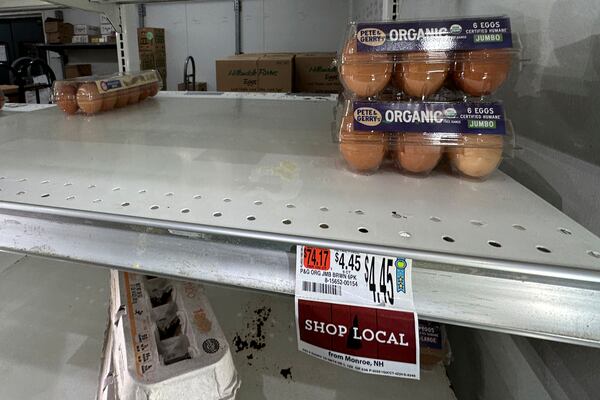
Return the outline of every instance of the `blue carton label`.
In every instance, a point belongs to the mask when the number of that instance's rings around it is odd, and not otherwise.
[[[452,134],[506,134],[503,104],[496,102],[483,103],[461,102],[393,102],[353,101],[353,125],[355,131],[374,132],[372,131],[385,132],[441,133]]]
[[[120,80],[116,79],[117,80],[113,80],[101,81],[101,84],[100,82],[101,87],[104,91],[108,91],[114,89],[120,88],[122,87],[122,83]]]
[[[423,348],[442,349],[443,344],[442,340],[442,329],[441,324],[434,322],[427,321],[423,320],[419,320],[419,336],[420,346]]]
[[[357,23],[357,52],[399,52],[422,51],[474,50],[507,48],[512,48],[512,35],[509,17],[488,17],[440,20],[428,20],[412,22]]]

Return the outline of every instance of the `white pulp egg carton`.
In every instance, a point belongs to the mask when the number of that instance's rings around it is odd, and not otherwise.
[[[201,399],[205,400],[234,399],[240,384],[227,341],[200,284],[112,270],[111,277],[110,325],[107,334],[98,398],[104,400],[159,400]]]

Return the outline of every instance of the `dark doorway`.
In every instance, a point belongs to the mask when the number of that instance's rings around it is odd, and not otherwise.
[[[46,62],[46,52],[38,52],[35,46],[30,45],[44,42],[43,22],[41,17],[20,17],[18,18],[10,18],[0,19],[0,45],[6,46],[6,60],[0,60],[0,63],[6,63],[10,65],[16,60],[22,57],[40,58]],[[9,77],[8,71],[4,69],[0,69],[0,84],[4,84],[8,83]]]

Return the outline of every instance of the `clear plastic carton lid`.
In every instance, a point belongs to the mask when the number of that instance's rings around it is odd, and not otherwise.
[[[53,88],[53,99],[56,101],[62,98],[75,98],[75,96],[80,96],[88,97],[90,101],[111,94],[119,94],[129,89],[138,89],[152,85],[160,88],[162,82],[159,73],[154,70],[146,70],[144,71],[112,74],[106,75],[96,75],[57,81],[55,81]],[[87,90],[77,93],[73,93],[73,89],[78,89],[83,87]]]

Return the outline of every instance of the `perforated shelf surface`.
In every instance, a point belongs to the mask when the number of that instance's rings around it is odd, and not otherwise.
[[[6,208],[20,202],[33,210],[42,210],[37,206],[50,207],[56,216],[75,210],[91,220],[100,213],[113,222],[128,222],[121,217],[133,217],[177,223],[183,223],[189,230],[296,243],[314,242],[356,249],[399,253],[422,260],[596,281],[600,281],[600,239],[503,173],[497,172],[486,182],[474,182],[437,172],[428,178],[408,177],[386,169],[368,177],[346,171],[331,133],[334,102],[323,99],[288,101],[268,100],[268,96],[252,98],[215,96],[181,96],[162,96],[134,106],[94,116],[66,116],[57,108],[0,118],[0,199]]]

